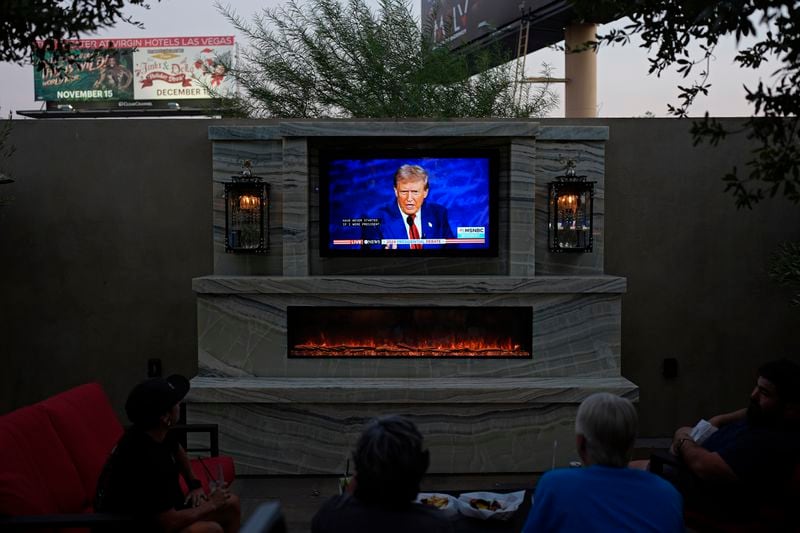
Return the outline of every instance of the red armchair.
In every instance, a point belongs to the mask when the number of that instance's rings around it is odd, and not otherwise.
[[[32,527],[89,527],[126,521],[128,517],[93,513],[92,504],[100,472],[111,450],[124,431],[106,395],[98,383],[82,385],[37,403],[0,416],[0,530],[26,529]],[[221,465],[226,481],[231,482],[235,479],[234,463],[230,457],[211,457],[192,461],[192,469],[207,490],[209,478],[215,476]],[[216,431],[216,427],[204,425],[202,431]],[[185,426],[190,432],[192,426]]]

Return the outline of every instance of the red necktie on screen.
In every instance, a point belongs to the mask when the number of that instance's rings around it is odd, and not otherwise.
[[[409,226],[409,239],[419,239],[420,237],[418,230],[414,222],[415,215],[408,215],[407,219],[406,219]],[[411,244],[410,247],[412,249],[422,249],[422,244]]]

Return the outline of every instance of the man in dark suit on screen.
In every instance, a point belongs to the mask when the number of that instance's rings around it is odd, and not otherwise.
[[[362,231],[362,237],[366,242],[364,247],[374,249],[441,249],[447,246],[443,243],[424,243],[424,239],[456,239],[449,224],[447,208],[432,202],[425,202],[429,192],[428,173],[424,168],[418,165],[402,165],[394,175],[394,191],[397,201],[377,209],[366,216],[367,220]],[[407,241],[394,243],[380,242],[387,240]]]

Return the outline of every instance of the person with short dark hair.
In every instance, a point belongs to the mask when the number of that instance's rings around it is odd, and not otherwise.
[[[421,480],[429,465],[429,451],[423,447],[423,438],[414,423],[400,416],[387,416],[372,421],[360,437],[353,455],[355,467],[354,477],[345,493],[327,501],[312,519],[312,533],[408,533],[436,533],[453,531],[451,524],[434,508],[413,502],[419,492]]]
[[[708,421],[717,430],[701,443],[694,441],[692,427],[680,427],[674,434],[671,450],[679,462],[677,468],[668,466],[662,475],[675,483],[687,500],[687,506],[713,514],[752,518],[757,512],[760,504],[772,504],[778,501],[800,458],[800,366],[786,358],[765,363],[759,368],[756,384],[750,395],[749,406],[733,412],[712,417]],[[648,461],[636,465],[649,468]]]
[[[166,378],[151,378],[136,385],[129,394],[125,406],[126,413],[133,425],[126,431],[110,454],[98,482],[95,504],[96,511],[132,515],[137,523],[130,531],[156,531],[190,533],[232,533],[238,531],[240,523],[239,499],[223,485],[206,495],[200,482],[194,475],[185,451],[170,431],[179,419],[179,404],[190,388],[189,380],[179,374]],[[178,475],[182,475],[190,491],[185,497],[179,483]]]
[[[626,467],[632,454],[637,428],[637,416],[635,408],[629,400],[607,393],[596,393],[585,399],[578,409],[575,427],[577,449],[584,466],[580,468],[558,469],[547,472],[537,483],[532,507],[522,533],[569,531],[684,532],[682,499],[679,493],[666,481],[650,473]]]

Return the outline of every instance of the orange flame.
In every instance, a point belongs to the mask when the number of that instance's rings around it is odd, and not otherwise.
[[[260,197],[253,195],[242,195],[239,199],[239,208],[243,210],[251,210],[260,207]]]
[[[324,335],[319,339],[296,344],[291,350],[291,355],[303,357],[338,357],[359,356],[394,357],[482,357],[493,356],[518,357],[529,357],[530,353],[517,344],[508,339],[501,341],[490,341],[483,339],[438,341],[424,341],[417,343],[402,343],[368,338],[364,339],[352,339],[333,341],[326,340]]]

